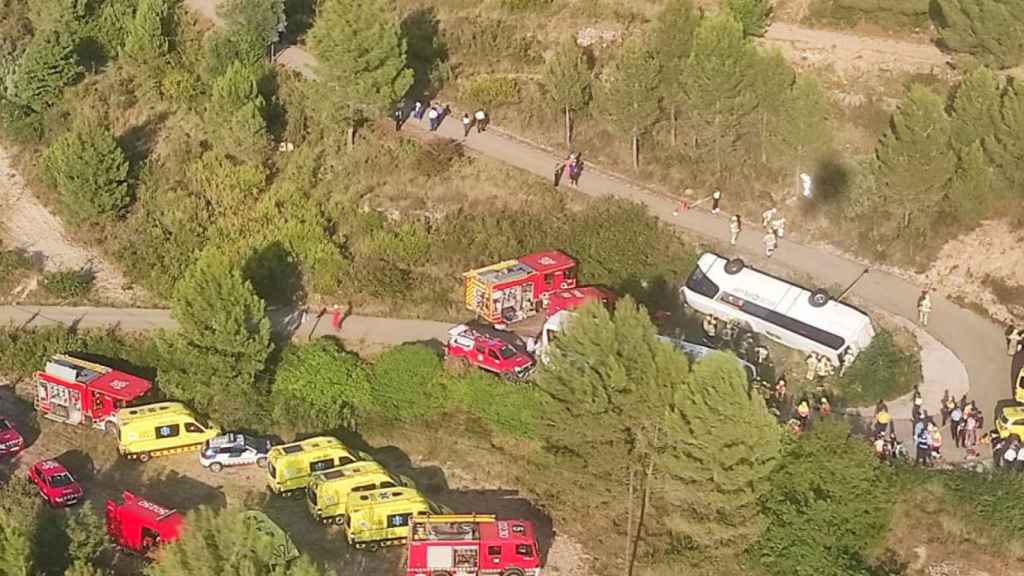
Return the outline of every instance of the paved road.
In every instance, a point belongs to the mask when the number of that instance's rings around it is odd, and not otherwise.
[[[971,394],[987,412],[994,409],[996,402],[1009,396],[1009,359],[1005,354],[1002,327],[939,296],[935,296],[928,332],[957,355],[966,368],[971,382]],[[661,220],[725,245],[728,234],[727,218],[701,210],[688,210],[675,215],[676,201],[590,166],[580,183],[579,191],[592,196],[613,196],[643,203]],[[550,151],[495,128],[484,134],[473,134],[467,139],[461,138],[461,128],[456,121],[448,119],[437,132],[440,137],[461,141],[467,150],[496,159],[544,178],[550,178],[558,157]],[[770,263],[811,278],[821,287],[848,286],[860,277],[866,265],[817,247],[806,246],[784,239]],[[854,301],[909,319],[916,319],[916,301],[921,287],[894,275],[880,270],[872,270],[853,287],[849,294]],[[290,47],[279,54],[279,63],[313,78],[314,59],[300,47]],[[754,263],[761,260],[761,235],[754,232],[742,234],[736,249],[722,251],[730,255],[739,255]],[[186,0],[191,8],[216,20],[214,12],[215,0]],[[415,122],[408,122],[409,130],[423,130],[423,126]],[[938,405],[927,408],[937,412]]]
[[[409,342],[444,341],[451,323],[410,319],[404,320],[353,315],[344,318],[341,331],[333,330],[329,315],[319,318],[314,314],[309,314],[303,323],[301,314],[288,310],[270,310],[269,315],[276,332],[285,333],[297,339],[328,335],[336,335],[347,343],[355,344],[394,345]],[[17,305],[13,306],[0,306],[0,325],[13,325],[21,327],[32,327],[58,324],[83,328],[96,328],[114,326],[129,332],[141,332],[159,329],[175,329],[177,324],[168,310],[119,308],[36,306]]]

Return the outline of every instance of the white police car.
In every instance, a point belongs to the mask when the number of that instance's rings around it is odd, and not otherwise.
[[[256,464],[260,467],[265,467],[267,463],[267,456],[272,443],[266,439],[249,436],[238,433],[228,433],[213,438],[206,443],[199,456],[201,465],[215,472],[220,472],[224,467]]]

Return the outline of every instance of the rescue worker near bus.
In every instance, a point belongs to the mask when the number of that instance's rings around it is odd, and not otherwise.
[[[818,408],[820,416],[825,417],[829,416],[831,413],[831,407],[830,403],[828,399],[825,395],[821,395],[819,399]]]
[[[891,423],[891,417],[886,406],[883,402],[879,402],[875,410],[875,433],[880,434],[884,433]]]
[[[842,357],[840,367],[839,376],[843,377],[848,368],[852,365],[856,357],[856,351],[852,345],[849,345],[846,349]]]
[[[787,384],[784,374],[777,379],[775,384],[774,391],[775,397],[780,403],[784,398],[786,394]]]
[[[930,297],[930,288],[925,288],[922,292],[918,300],[917,307],[919,314],[919,323],[923,326],[927,326],[928,320],[932,305]]]
[[[737,242],[738,237],[741,231],[742,227],[740,216],[737,214],[733,215],[730,221],[730,245],[735,246]]]
[[[817,375],[820,378],[826,378],[834,375],[834,367],[830,359],[824,356],[820,356],[818,362],[816,369]]]
[[[818,362],[818,358],[816,353],[812,352],[806,357],[805,362],[807,367],[806,378],[807,381],[813,381],[817,370]]]
[[[935,458],[941,458],[942,435],[940,429],[933,424],[929,424],[927,428],[932,438],[932,456]]]
[[[1024,340],[1024,330],[1011,326],[1007,334],[1007,355],[1012,356],[1020,349],[1022,340]]]
[[[785,218],[780,218],[776,220],[773,220],[770,224],[770,231],[774,233],[778,238],[783,238],[785,231]]]
[[[766,257],[772,257],[777,247],[777,238],[774,232],[769,231],[763,238],[763,242],[765,246],[765,253]]]
[[[774,218],[777,213],[777,209],[773,207],[766,210],[762,213],[762,227],[767,230],[771,229],[770,228],[770,224]]]
[[[810,407],[808,401],[805,396],[797,406],[797,413],[800,424],[802,430],[806,430],[809,422],[810,414]]]
[[[712,213],[717,215],[720,211],[720,206],[721,194],[720,190],[716,189],[713,193],[711,197],[712,201]]]
[[[703,331],[705,332],[706,340],[710,343],[716,338],[718,330],[717,319],[712,315],[709,314],[704,316],[702,324]]]

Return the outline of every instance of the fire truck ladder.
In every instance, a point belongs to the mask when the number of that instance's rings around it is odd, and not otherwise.
[[[57,354],[52,357],[53,359],[67,364],[73,367],[80,368],[84,368],[98,374],[105,374],[111,371],[111,368],[75,357],[63,354]]]

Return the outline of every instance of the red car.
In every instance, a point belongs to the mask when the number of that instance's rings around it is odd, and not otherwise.
[[[476,328],[463,324],[450,328],[445,356],[448,361],[463,362],[497,374],[505,378],[514,380],[525,379],[537,365],[533,357],[505,340],[512,335],[491,334],[482,328]]]
[[[0,417],[0,458],[15,455],[23,449],[24,445],[24,439],[7,419]]]
[[[63,507],[70,506],[80,501],[83,495],[83,491],[81,487],[64,466],[55,460],[42,460],[31,466],[28,472],[28,477],[37,487],[43,497],[47,500],[51,507]]]

